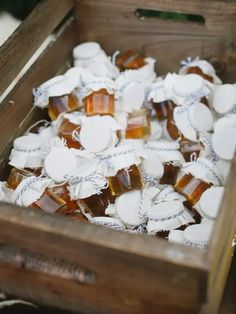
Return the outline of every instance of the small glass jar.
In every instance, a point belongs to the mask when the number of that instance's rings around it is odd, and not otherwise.
[[[133,50],[129,50],[129,51],[119,54],[116,58],[116,64],[118,68],[122,71],[126,70],[127,69],[138,69],[144,66],[145,65],[145,61],[143,57],[137,52]]]
[[[128,114],[126,130],[125,131],[125,138],[128,139],[144,139],[150,136],[151,132],[150,120],[150,116],[148,112],[145,108],[132,112]]]
[[[182,163],[184,163],[184,159],[182,155],[179,150],[179,143],[175,142],[161,141],[157,141],[159,142],[149,142],[146,144],[146,148],[150,150],[155,151],[162,162],[164,167],[164,171],[163,175],[160,179],[160,183],[163,184],[174,185],[176,182],[179,172]]]
[[[180,136],[181,133],[180,132],[176,125],[174,120],[173,117],[173,113],[171,113],[171,115],[167,118],[165,128],[166,133],[167,133],[172,140],[177,140]]]
[[[53,96],[49,97],[48,110],[48,114],[51,119],[51,120],[55,120],[61,113],[66,112],[70,112],[75,111],[80,109],[80,101],[78,97],[75,92],[71,92],[70,94],[59,96]]]
[[[110,189],[108,188],[104,188],[106,189],[101,189],[100,193],[92,195],[86,198],[81,199],[77,201],[78,205],[91,215],[92,217],[99,216],[104,216],[105,214],[105,210],[110,203],[114,203],[115,199],[115,198],[111,193]]]
[[[66,118],[64,118],[59,128],[58,132],[58,136],[66,140],[67,147],[69,148],[73,148],[80,149],[81,147],[81,145],[78,139],[78,136],[76,136],[76,134],[78,135],[79,134],[81,127],[80,125],[73,123],[68,119]]]
[[[184,157],[185,161],[187,162],[196,160],[199,156],[201,152],[204,148],[203,144],[200,141],[196,142],[191,141],[182,136],[181,135],[180,142],[180,151]]]
[[[44,192],[41,197],[32,204],[29,206],[35,208],[39,208],[48,213],[55,213],[59,214],[64,215],[72,214],[78,207],[76,201],[71,200],[70,197],[69,192],[67,188],[67,185],[63,184],[65,185],[60,185],[46,188]]]
[[[170,116],[172,112],[175,107],[175,105],[173,101],[169,100],[166,100],[158,103],[156,102],[152,102],[153,110],[154,108],[156,116],[159,121],[162,121],[166,119]]]
[[[188,202],[193,206],[198,202],[202,195],[204,191],[205,191],[213,185],[222,185],[222,178],[220,173],[218,169],[214,163],[204,158],[198,158],[196,162],[191,162],[185,165],[182,170],[184,174],[177,182],[174,187],[175,191],[176,191],[185,197]]]
[[[102,154],[98,157],[100,161],[100,165],[104,174],[107,178],[109,183],[109,187],[113,196],[118,196],[122,194],[131,190],[143,188],[143,183],[141,173],[139,167],[141,160],[138,153],[129,145],[122,145],[112,149],[108,150]]]
[[[111,94],[104,88],[101,89],[97,91],[94,91],[83,99],[84,106],[85,112],[87,116],[98,115],[109,115],[113,116],[114,114],[114,102],[115,102],[114,98],[114,94]]]
[[[28,170],[24,169],[22,169],[12,168],[7,180],[7,188],[14,190],[15,190],[20,183],[26,178],[35,175],[39,175],[39,173],[37,171],[36,174]]]

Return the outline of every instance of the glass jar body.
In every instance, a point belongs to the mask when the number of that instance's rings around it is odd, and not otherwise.
[[[87,96],[83,99],[84,107],[85,112],[87,116],[98,115],[109,115],[113,116],[114,114],[114,96],[113,94],[109,94],[106,89],[100,89],[100,90],[92,92],[91,94]]]
[[[55,120],[61,113],[66,112],[70,112],[75,111],[80,109],[81,105],[79,99],[75,93],[73,92],[67,95],[50,97],[49,99],[48,110],[49,118],[50,116],[51,120]]]
[[[147,110],[146,109],[142,109],[140,110],[134,111],[128,114],[127,126],[125,132],[125,138],[128,139],[144,139],[150,136],[151,132],[150,120],[150,116]]]

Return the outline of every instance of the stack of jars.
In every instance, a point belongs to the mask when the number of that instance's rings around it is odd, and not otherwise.
[[[33,90],[35,106],[47,111],[50,119],[38,121],[28,129],[24,135],[15,139],[9,159],[11,170],[7,178],[0,185],[0,199],[11,203],[44,211],[50,214],[60,214],[75,220],[92,223],[132,233],[143,233],[196,247],[206,248],[210,237],[213,224],[217,216],[231,162],[234,155],[236,142],[234,134],[236,127],[236,87],[232,84],[223,84],[217,76],[213,67],[206,60],[197,59],[184,61],[178,73],[169,73],[165,76],[159,78],[155,71],[155,58],[145,58],[137,52],[132,50],[123,53],[115,52],[113,56],[108,57],[97,42],[82,43],[73,50],[74,66],[63,75],[54,77]]]

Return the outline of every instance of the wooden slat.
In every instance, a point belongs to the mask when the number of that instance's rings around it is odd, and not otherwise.
[[[44,0],[38,5],[26,19],[0,48],[0,67],[1,71],[0,90],[0,95],[2,94],[27,62],[42,43],[52,32],[63,18],[72,8],[74,4],[74,0],[65,0],[61,1],[59,6],[57,0]]]
[[[0,174],[2,179],[5,174],[5,167],[8,160],[9,152],[12,146],[12,142],[15,137],[20,135],[33,123],[44,115],[41,109],[33,108],[32,105],[33,100],[32,93],[32,88],[37,87],[45,81],[54,76],[58,71],[64,67],[73,47],[77,44],[76,24],[71,18],[59,32],[59,34],[56,38],[45,50],[26,73],[12,91],[6,98],[1,105],[0,110],[1,121],[0,126]]]
[[[43,303],[75,310],[80,304],[82,313],[85,307],[90,307],[91,313],[154,313],[157,308],[166,313],[173,313],[174,308],[179,308],[182,313],[197,313],[205,300],[207,273],[204,267],[204,251],[197,252],[192,248],[170,245],[165,241],[159,241],[148,236],[133,235],[89,224],[74,222],[62,217],[49,215],[37,210],[18,208],[11,205],[2,205],[0,209],[0,236],[2,242],[36,251],[43,255],[66,259],[67,263],[74,263],[85,267],[96,275],[96,282],[91,285],[76,285],[72,282],[63,284],[60,279],[53,279],[42,274],[37,274],[37,284],[42,283],[43,278],[52,289],[47,290],[48,299],[43,289],[35,289],[33,274],[18,268],[14,265],[8,265],[7,268],[0,267],[0,287],[8,292],[14,293],[21,282],[21,276],[25,277],[31,292],[31,299],[41,301],[46,298]],[[57,281],[61,282],[60,288],[67,287],[61,296],[59,301],[54,289],[58,292]],[[16,294],[24,298],[27,292],[21,291]],[[16,272],[22,274],[15,279]]]

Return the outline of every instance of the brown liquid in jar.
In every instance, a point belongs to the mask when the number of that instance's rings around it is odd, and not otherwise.
[[[180,168],[181,167],[177,166],[170,162],[164,164],[164,173],[161,179],[160,180],[160,184],[165,184],[172,185],[172,186],[176,184],[177,179]]]
[[[150,136],[151,133],[150,118],[149,114],[146,109],[142,109],[140,110],[131,112],[128,116],[127,126],[125,132],[125,138],[128,139],[144,139]]]
[[[199,200],[201,196],[204,191],[211,187],[212,184],[208,183],[196,178],[191,174],[185,174],[175,185],[174,187],[175,191],[184,196],[191,205],[192,205],[196,204]]]
[[[109,115],[113,116],[114,114],[114,96],[113,94],[109,94],[106,89],[100,89],[99,91],[95,91],[89,95],[85,97],[83,101],[84,105],[85,112],[88,116],[97,115]]]
[[[194,158],[195,161],[204,147],[203,146],[200,142],[193,142],[181,136],[180,143],[180,151],[182,154],[186,162],[193,161],[190,159]]]
[[[168,117],[166,127],[168,133],[171,138],[171,139],[176,140],[180,137],[180,133],[175,123],[172,115]]]
[[[68,119],[64,119],[64,120],[61,125],[58,132],[58,136],[65,139],[67,144],[68,148],[73,148],[80,149],[81,147],[81,146],[80,142],[73,137],[73,132],[75,132],[75,130],[78,134],[80,131],[80,126],[70,122]]]
[[[7,181],[7,187],[10,189],[15,190],[20,183],[25,179],[28,177],[35,175],[34,173],[29,170],[23,169],[12,168],[8,178]]]
[[[75,93],[74,94],[73,92],[68,95],[58,96],[51,97],[49,98],[48,111],[49,117],[52,119],[50,120],[55,120],[61,113],[66,112],[71,112],[79,109],[81,105],[79,100]]]
[[[69,191],[67,189],[66,185],[61,185],[63,186],[56,186],[51,188],[47,188],[41,197],[30,206],[30,207],[42,209],[44,211],[48,213],[57,213],[63,215],[69,214],[73,213],[77,208],[78,210],[78,206],[76,202],[70,199]]]
[[[141,189],[143,186],[143,184],[139,168],[135,165],[133,165],[128,168],[123,169],[119,170],[115,176],[111,177],[108,178],[109,183],[109,187],[113,196],[118,196],[124,193],[134,189]]]
[[[213,83],[213,77],[206,74],[198,67],[196,66],[191,67],[187,68],[187,74],[197,74],[199,75],[206,80],[207,80],[212,83]]]
[[[132,50],[127,51],[127,52],[119,54],[116,59],[116,64],[118,68],[122,71],[126,70],[127,69],[138,69],[144,66],[145,64],[144,58],[137,53],[137,52],[133,50]]]
[[[101,194],[96,194],[86,198],[82,199],[78,201],[78,204],[93,216],[104,216],[105,214],[105,210],[109,204],[110,203],[114,203],[115,199],[115,198],[111,193],[110,189],[108,188],[101,190]]]
[[[152,103],[153,109],[154,109],[156,114],[156,118],[160,121],[162,121],[168,118],[172,114],[173,110],[174,109],[176,105],[171,100],[168,100],[157,103],[153,102]]]

